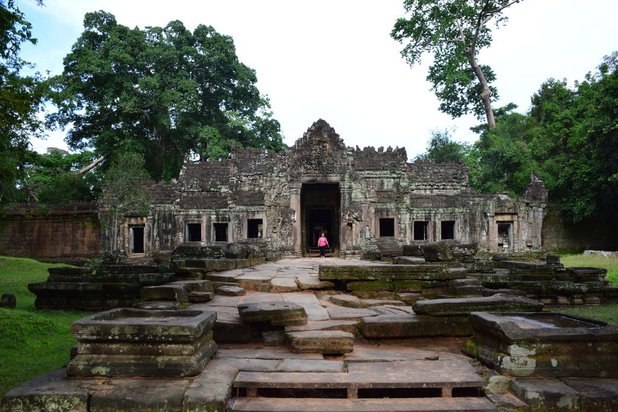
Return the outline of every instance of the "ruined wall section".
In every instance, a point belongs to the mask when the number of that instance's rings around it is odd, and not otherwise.
[[[361,150],[357,147],[348,151],[353,170],[350,181],[351,193],[348,213],[343,215],[347,220],[346,224],[351,234],[349,247],[350,251],[369,250],[377,248],[381,250],[393,250],[401,247],[408,235],[409,228],[405,222],[409,221],[405,204],[405,179],[407,155],[405,149],[379,148],[368,147]]]
[[[233,171],[230,182],[233,192],[232,202],[233,206],[232,219],[234,223],[234,241],[251,242],[261,247],[284,252],[293,249],[291,220],[290,201],[287,178],[287,164],[280,154],[252,149],[234,151],[233,158]],[[261,222],[261,226],[256,236],[255,227],[249,228],[250,221],[255,225]]]
[[[0,214],[0,255],[36,257],[43,258],[87,258],[97,256],[101,250],[100,222],[97,216],[97,204],[72,204],[52,207],[46,207],[18,206],[3,210]]]

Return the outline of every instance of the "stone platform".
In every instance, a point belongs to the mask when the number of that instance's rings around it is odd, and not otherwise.
[[[541,411],[561,394],[570,396],[570,410],[613,411],[618,383],[617,378],[530,378],[526,381],[500,375],[461,353],[467,339],[472,333],[468,312],[484,306],[496,308],[503,299],[476,298],[462,301],[448,302],[446,306],[435,306],[420,293],[385,291],[385,295],[368,299],[353,297],[331,287],[341,285],[341,280],[320,278],[320,272],[339,272],[387,271],[388,264],[327,258],[322,259],[286,259],[253,267],[206,274],[213,286],[212,299],[204,302],[189,301],[187,309],[159,312],[160,324],[154,320],[140,329],[143,336],[167,336],[156,328],[174,326],[173,318],[164,320],[171,312],[178,315],[186,310],[194,314],[216,312],[216,320],[209,316],[212,333],[199,334],[195,325],[186,343],[179,340],[143,342],[139,349],[123,342],[122,333],[128,338],[131,332],[117,327],[121,320],[98,315],[86,322],[77,323],[79,346],[67,379],[67,370],[56,371],[11,390],[2,400],[1,411],[45,410],[51,401],[59,411],[221,411],[371,411],[532,410],[535,401]],[[177,374],[174,378],[153,374],[143,377],[71,373],[85,357],[114,356],[119,353],[157,358],[156,354],[164,354],[159,360],[183,354],[190,358],[202,344],[213,340],[218,343],[218,351],[208,363],[194,364],[191,374]],[[289,323],[242,320],[242,310],[261,308],[303,308],[304,318]],[[416,267],[395,270],[390,281],[408,281],[401,273],[408,271],[427,274],[439,266],[439,276],[462,277],[460,270],[444,272],[445,267],[432,263],[425,272]],[[241,285],[247,293],[217,294],[218,288]],[[99,321],[110,324],[93,335],[88,322]],[[341,339],[334,353],[324,349],[330,339]],[[547,397],[541,402],[532,398],[546,386]],[[492,378],[501,378],[507,383],[495,389]],[[139,317],[125,311],[121,317],[132,317],[139,324]],[[525,307],[532,303],[527,300],[514,299]],[[415,314],[411,301],[416,307],[427,314]],[[247,389],[252,378],[254,389]],[[314,382],[314,387],[302,386]]]

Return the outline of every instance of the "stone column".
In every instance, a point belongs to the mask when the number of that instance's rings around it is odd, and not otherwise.
[[[293,230],[292,235],[292,240],[294,247],[294,252],[299,255],[302,255],[302,219],[301,212],[302,214],[301,199],[301,186],[290,186],[290,207],[294,212]]]

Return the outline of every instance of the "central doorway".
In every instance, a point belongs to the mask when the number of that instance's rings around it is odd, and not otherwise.
[[[325,233],[332,251],[334,252],[339,250],[339,242],[340,236],[339,232],[340,222],[340,188],[338,183],[326,184],[302,184],[301,193],[302,247],[303,254],[307,254],[313,250],[317,250],[317,241],[321,233]]]

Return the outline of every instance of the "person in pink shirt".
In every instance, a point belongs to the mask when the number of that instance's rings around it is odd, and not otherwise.
[[[325,257],[325,253],[326,249],[329,245],[328,241],[325,235],[326,234],[322,232],[317,242],[317,245],[320,251],[320,255],[323,259]]]

